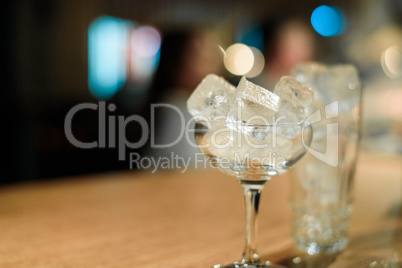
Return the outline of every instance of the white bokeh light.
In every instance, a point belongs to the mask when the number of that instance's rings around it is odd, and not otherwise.
[[[402,48],[396,45],[388,48],[382,53],[381,58],[381,64],[385,74],[391,78],[397,78],[402,76]]]
[[[253,52],[249,46],[242,44],[238,43],[232,45],[226,49],[226,53],[224,57],[224,64],[227,70],[232,73],[236,75],[244,75],[250,72],[254,64],[254,56]]]
[[[252,67],[250,71],[244,75],[247,76],[245,77],[251,78],[255,77],[261,74],[265,66],[265,60],[263,55],[262,52],[258,49],[254,47],[250,47],[251,51],[252,50],[254,58],[254,62]]]
[[[129,56],[130,58],[129,64],[130,68],[130,79],[137,83],[141,83],[149,81],[157,66],[159,61],[159,54],[161,46],[161,36],[158,30],[151,26],[141,26],[132,30],[131,39],[131,52]]]
[[[131,43],[132,49],[134,53],[141,57],[147,58],[154,57],[158,52],[160,48],[161,44],[161,37],[158,31],[154,28],[150,26],[141,26],[135,29],[131,37]]]

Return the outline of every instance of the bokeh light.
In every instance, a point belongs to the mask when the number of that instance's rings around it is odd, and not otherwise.
[[[127,48],[127,39],[130,23],[123,20],[111,17],[100,17],[91,24],[88,31],[88,81],[91,94],[98,99],[107,99],[111,97],[125,84],[126,78],[126,61],[125,52]]]
[[[402,76],[402,48],[396,45],[388,48],[382,53],[381,60],[381,64],[385,74],[389,77],[393,79],[398,78]]]
[[[134,31],[131,37],[131,44],[133,52],[139,56],[145,58],[154,57],[158,52],[160,48],[161,44],[161,37],[158,31],[154,28],[150,26],[140,26]]]
[[[315,31],[319,34],[326,37],[335,36],[340,34],[344,32],[346,28],[346,20],[343,12],[339,9],[333,6],[321,5],[315,9],[312,13],[311,18],[311,23]]]
[[[151,26],[139,26],[138,28],[134,29],[131,35],[130,41],[131,53],[129,56],[130,79],[136,83],[142,83],[148,81],[154,73],[159,62],[160,57],[161,40],[161,36],[158,30]]]
[[[244,75],[251,71],[254,63],[254,56],[253,52],[250,47],[244,44],[237,43],[228,47],[225,54],[224,59],[224,64],[227,70],[233,74],[238,75]]]
[[[265,61],[263,53],[258,49],[254,47],[250,47],[251,51],[252,50],[254,58],[254,62],[252,67],[250,71],[244,75],[247,76],[245,77],[251,78],[255,77],[261,74],[265,66]]]

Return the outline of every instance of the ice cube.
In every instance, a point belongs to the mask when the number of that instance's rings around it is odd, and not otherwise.
[[[202,117],[206,120],[214,120],[226,116],[229,110],[229,104],[233,97],[233,94],[236,88],[228,82],[225,79],[214,74],[210,74],[206,76],[196,88],[189,98],[187,102],[187,108],[190,114],[195,117]]]
[[[294,77],[290,76],[283,76],[280,80],[276,85],[274,91],[280,98],[280,107],[279,116],[284,116],[284,121],[291,123],[297,123],[302,122],[311,114],[312,110],[312,106],[314,99],[314,92],[309,88],[295,79]]]
[[[259,140],[263,140],[268,132],[262,128],[255,128],[250,125],[267,125],[272,124],[273,118],[277,113],[279,109],[279,97],[275,94],[262,87],[259,86],[249,81],[243,76],[236,90],[233,103],[230,108],[226,120],[226,125],[233,130],[238,131],[253,137]]]
[[[346,64],[340,65],[335,65],[331,67],[319,77],[318,83],[322,89],[326,87],[330,91],[331,99],[329,103],[331,103],[335,101],[339,101],[339,113],[346,113],[350,111],[359,103],[360,97],[360,91],[361,87],[359,78],[357,70],[354,66]]]
[[[314,91],[316,100],[321,102],[323,106],[327,105],[336,101],[339,101],[339,113],[346,113],[350,111],[359,103],[361,86],[357,70],[354,66],[348,64],[332,65],[328,66],[314,62],[300,64],[294,67],[291,73],[297,80],[307,85]],[[317,104],[315,108],[321,108]]]
[[[301,131],[301,125],[309,116],[312,112],[312,106],[314,99],[314,93],[311,89],[297,81],[293,76],[283,76],[276,85],[274,91],[280,98],[280,108],[276,118],[276,124],[288,124],[288,127],[282,127],[278,129],[278,133],[289,138],[295,138]]]
[[[327,67],[326,65],[316,62],[308,62],[304,63],[301,63],[295,66],[292,70],[291,74],[300,82],[304,84],[314,90],[317,82],[317,80],[320,74],[326,72],[328,68]]]
[[[316,62],[307,62],[305,63],[301,63],[297,65],[292,69],[291,74],[293,76],[300,82],[312,89],[314,92],[314,99],[313,110],[316,111],[320,109],[324,110],[324,103],[327,104],[331,102],[331,96],[329,90],[320,90],[321,86],[319,80],[321,75],[328,71],[328,67],[326,65]]]

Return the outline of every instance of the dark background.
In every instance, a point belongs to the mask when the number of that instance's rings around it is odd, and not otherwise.
[[[107,0],[68,1],[56,0],[19,0],[5,2],[2,11],[3,15],[4,73],[1,94],[1,128],[2,156],[0,174],[0,183],[7,183],[54,178],[72,175],[125,169],[129,169],[128,162],[118,161],[116,149],[93,149],[87,150],[75,148],[66,139],[63,128],[65,115],[74,105],[84,102],[99,102],[89,93],[87,78],[87,40],[88,28],[92,21],[102,15],[106,15],[134,21],[146,25],[152,25],[162,32],[185,27],[201,26],[219,32],[226,45],[234,42],[233,32],[237,24],[246,19],[264,20],[284,16],[296,15],[304,18],[308,21],[314,8],[322,4],[335,4],[348,15],[348,29],[342,36],[330,38],[316,36],[317,48],[317,58],[330,62],[352,62],[360,68],[362,77],[369,82],[373,72],[378,69],[380,63],[367,61],[364,52],[364,47],[370,44],[364,40],[382,26],[392,24],[400,28],[402,15],[401,1],[318,1],[314,0],[306,1],[231,1],[151,0],[145,1],[121,0],[117,1]],[[98,135],[98,116],[96,110],[77,114],[74,120],[73,132],[84,141],[95,141]],[[116,114],[123,115],[142,114],[147,107],[149,99],[139,97],[132,102],[145,102],[142,108],[119,105],[119,99],[111,99],[106,103],[116,103],[118,108]],[[347,50],[355,44],[360,44],[362,55],[357,56]],[[132,126],[126,130],[134,140],[138,136],[138,131]]]

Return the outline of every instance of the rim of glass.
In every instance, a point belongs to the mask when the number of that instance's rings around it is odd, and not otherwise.
[[[308,121],[301,121],[303,122],[292,123],[286,122],[282,122],[266,124],[254,124],[246,122],[233,122],[232,124],[237,126],[246,127],[270,127],[274,126],[293,127],[301,126],[299,127],[306,127],[312,125],[312,123]],[[200,124],[205,123],[221,122],[224,123],[226,122],[226,119],[218,119],[210,120],[198,119],[194,118],[195,122]]]

